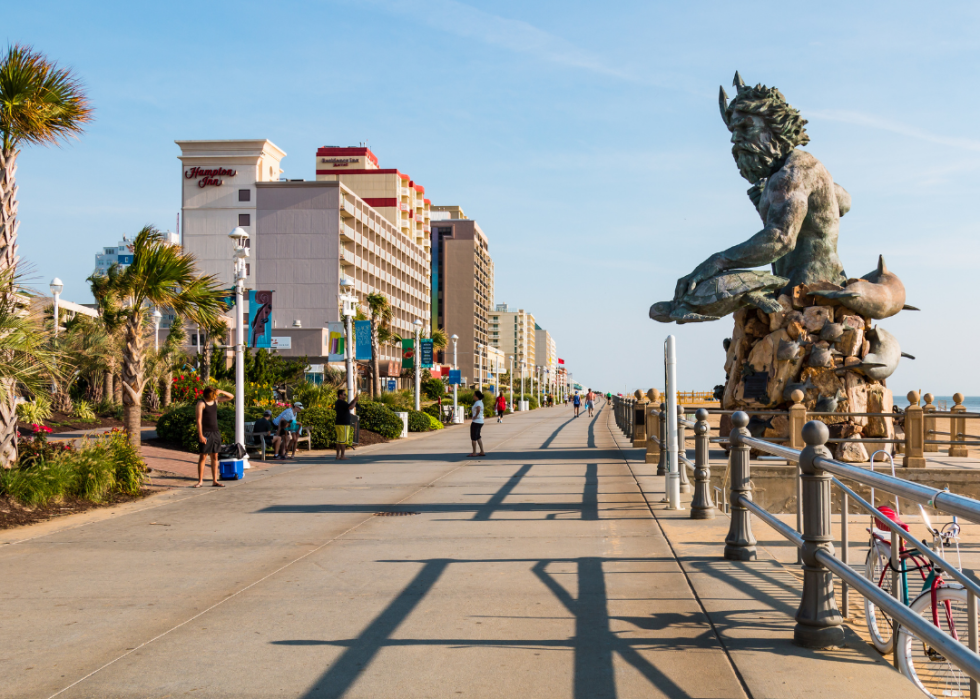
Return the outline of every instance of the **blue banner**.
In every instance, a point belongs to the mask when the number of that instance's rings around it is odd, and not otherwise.
[[[387,389],[390,393],[391,392],[395,391],[397,387],[397,383],[396,379],[388,379],[387,384]]]
[[[461,385],[461,370],[452,370],[452,368],[449,372],[449,385]]]
[[[249,297],[248,334],[247,345],[254,348],[272,348],[272,329],[273,291],[261,291],[249,290]]]
[[[367,320],[354,321],[355,345],[355,360],[372,360],[371,332],[371,321]]]
[[[432,368],[433,364],[433,339],[422,339],[420,348],[421,358],[421,368]]]

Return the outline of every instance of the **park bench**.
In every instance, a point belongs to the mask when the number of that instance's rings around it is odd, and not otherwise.
[[[261,456],[262,461],[266,461],[266,453],[268,448],[272,447],[272,434],[268,432],[254,433],[255,422],[244,422],[245,432],[245,445],[246,451],[258,451]]]

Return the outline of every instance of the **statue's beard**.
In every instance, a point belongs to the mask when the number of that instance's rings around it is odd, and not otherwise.
[[[732,148],[732,153],[742,177],[751,183],[755,183],[761,179],[769,177],[772,173],[775,163],[782,158],[782,154],[772,141],[761,144],[746,141],[735,144]]]

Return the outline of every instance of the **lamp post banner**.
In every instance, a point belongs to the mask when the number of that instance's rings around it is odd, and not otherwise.
[[[422,339],[420,345],[420,351],[421,355],[420,359],[422,368],[433,368],[433,339]]]
[[[341,362],[345,360],[345,335],[344,324],[341,322],[328,322],[327,327],[328,331],[326,341],[328,352],[328,362]]]
[[[402,365],[403,369],[414,370],[415,349],[414,344],[414,339],[402,339]]]
[[[449,369],[449,385],[462,385],[461,374],[461,370],[457,370]]]
[[[272,327],[273,293],[269,291],[263,291],[249,290],[249,308],[248,345],[254,348],[272,348]]]
[[[360,360],[372,360],[371,332],[371,320],[359,320],[354,322],[354,331],[355,359]]]

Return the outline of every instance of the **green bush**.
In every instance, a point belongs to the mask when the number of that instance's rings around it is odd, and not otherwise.
[[[359,400],[356,409],[359,419],[359,428],[374,432],[388,439],[394,439],[400,436],[403,428],[402,420],[391,410],[383,404],[376,402]]]
[[[156,422],[157,437],[166,442],[181,445],[190,452],[197,453],[199,449],[199,441],[197,437],[196,414],[196,403],[184,403],[171,406]],[[224,403],[218,405],[218,426],[224,444],[234,444],[234,410],[233,403]],[[259,419],[264,411],[263,407],[245,407],[245,421],[250,422]]]
[[[433,403],[425,407],[421,410],[428,415],[437,419],[440,417],[439,408],[440,407],[438,403]]]
[[[431,378],[423,382],[422,383],[422,394],[427,398],[431,400],[436,400],[441,396],[445,394],[445,385],[441,379]]]
[[[96,415],[90,403],[82,399],[74,401],[73,409],[73,417],[84,420],[95,420]]]
[[[443,429],[443,425],[439,419],[427,413],[424,413],[428,419],[430,423],[430,430],[436,430]]]
[[[336,440],[335,415],[333,408],[317,407],[302,411],[299,422],[310,431],[311,437],[311,444],[313,449],[327,449],[334,445]]]
[[[408,423],[408,428],[410,432],[423,432],[432,430],[428,415],[420,411],[413,411],[415,410],[409,412]]]
[[[337,400],[337,392],[335,388],[328,384],[317,385],[312,383],[302,383],[292,389],[291,402],[300,401],[306,409],[319,408],[332,408]]]
[[[130,444],[124,432],[115,430],[94,439],[83,439],[76,448],[51,455],[44,459],[31,461],[8,470],[0,469],[0,492],[28,506],[42,506],[59,497],[74,496],[100,503],[110,495],[117,493],[138,494],[145,480],[145,465],[139,454]]]
[[[34,401],[27,401],[16,404],[16,413],[18,422],[29,424],[43,424],[43,422],[51,417],[52,413],[50,401],[43,397],[37,396]]]
[[[400,412],[410,411],[414,405],[414,392],[407,390],[400,390],[402,391],[384,392],[377,398],[376,402],[383,404],[393,411]]]

